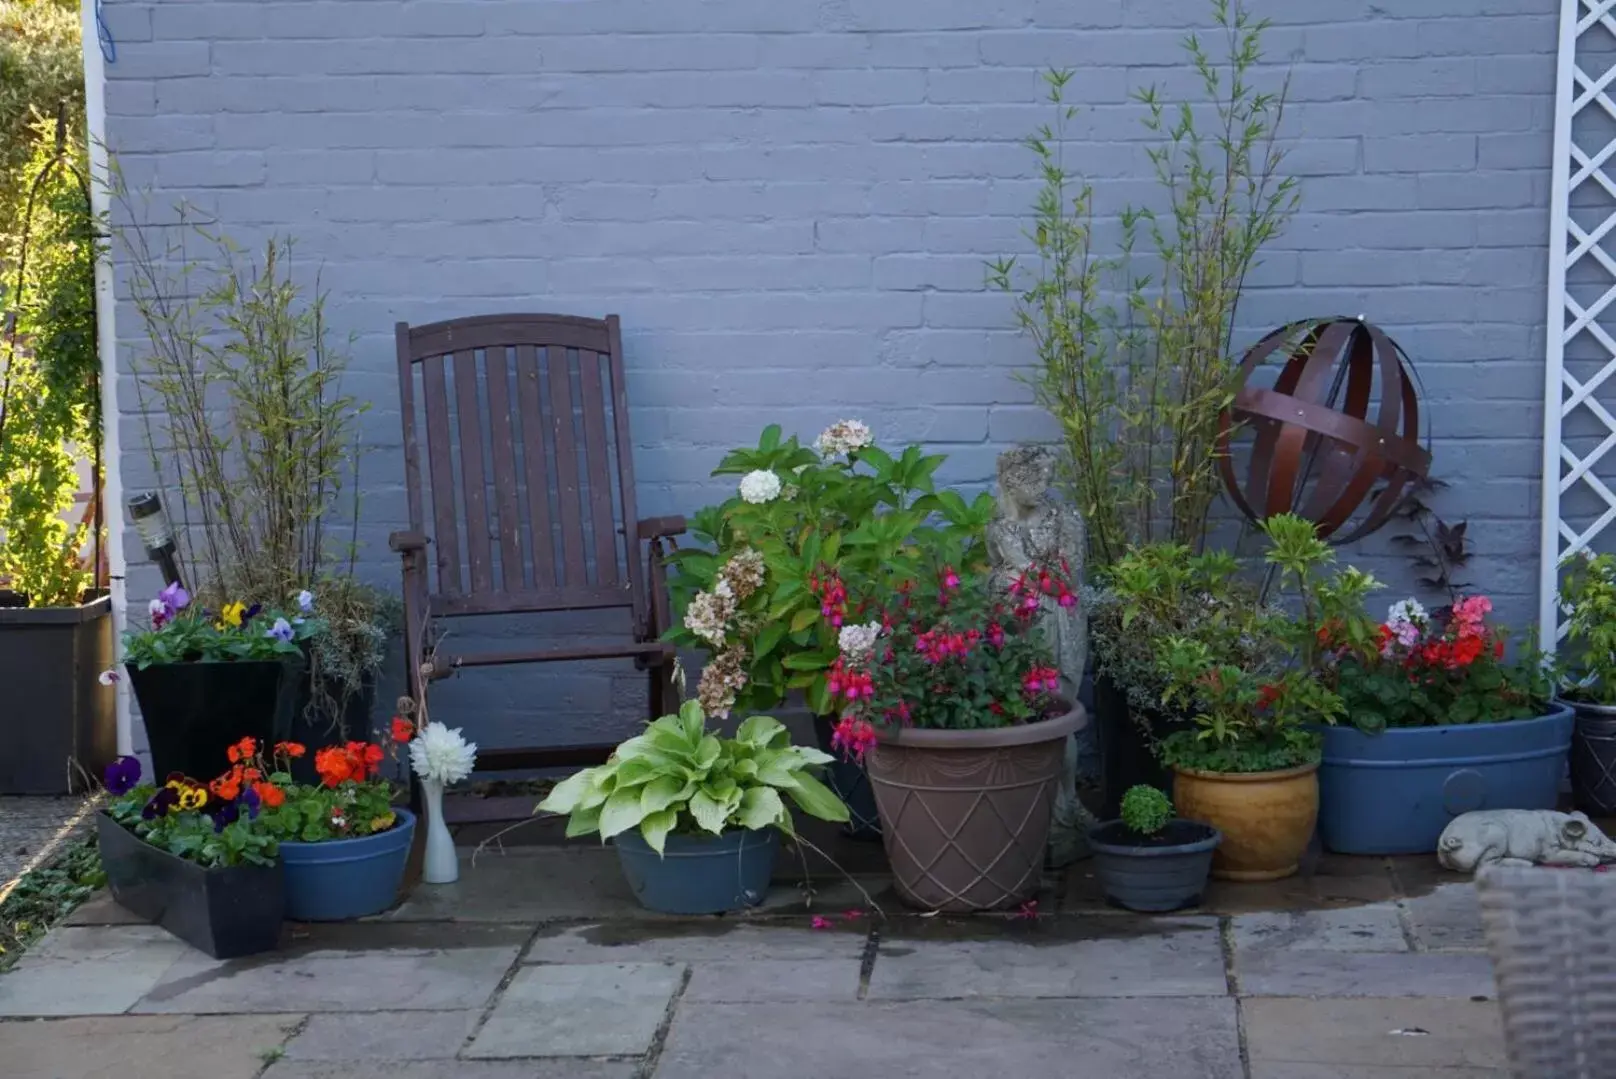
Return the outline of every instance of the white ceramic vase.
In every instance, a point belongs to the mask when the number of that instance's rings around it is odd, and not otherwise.
[[[422,778],[426,835],[422,876],[422,882],[429,884],[446,884],[458,880],[458,860],[453,840],[444,820],[442,802],[444,792],[442,782]]]

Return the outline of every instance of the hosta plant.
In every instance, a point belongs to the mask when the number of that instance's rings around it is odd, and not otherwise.
[[[843,628],[869,620],[871,586],[888,589],[920,575],[922,566],[947,563],[962,571],[985,562],[984,532],[995,511],[992,497],[984,493],[969,502],[956,492],[936,489],[932,476],[945,459],[911,446],[894,455],[876,446],[868,426],[848,419],[825,429],[810,448],[772,425],[764,430],[756,447],[734,450],[724,457],[713,475],[739,477],[735,494],[721,504],[703,509],[692,518],[691,533],[709,549],[687,548],[675,553],[672,592],[683,616],[666,639],[707,653],[697,697],[707,714],[725,718],[731,710],[755,712],[777,707],[791,691],[801,691],[817,715],[834,711],[830,682]]]
[[[620,744],[606,764],[582,771],[558,784],[538,806],[537,811],[568,815],[568,837],[599,832],[603,840],[637,828],[648,845],[661,854],[669,833],[716,836],[735,829],[777,828],[788,835],[795,833],[786,799],[811,816],[840,823],[849,819],[848,809],[811,771],[832,758],[818,750],[792,745],[786,727],[770,717],[753,716],[740,723],[734,739],[708,732],[700,702],[687,701],[677,714],[657,718],[643,733]]]
[[[1156,788],[1141,784],[1132,787],[1126,791],[1120,805],[1120,817],[1126,827],[1138,836],[1153,836],[1161,832],[1174,817],[1174,808],[1168,796]]]

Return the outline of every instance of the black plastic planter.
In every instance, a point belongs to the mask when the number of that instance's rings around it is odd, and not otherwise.
[[[58,795],[83,790],[95,782],[116,754],[115,690],[99,684],[97,677],[113,663],[113,632],[109,600],[105,595],[73,608],[26,608],[14,593],[0,593],[0,686],[4,686],[5,706],[0,708],[0,794]]]
[[[1576,808],[1591,816],[1602,817],[1616,815],[1616,707],[1595,704],[1566,701],[1575,714],[1570,754],[1570,772],[1573,800]]]
[[[1156,759],[1153,742],[1185,726],[1184,722],[1169,722],[1154,714],[1135,715],[1124,692],[1107,677],[1101,676],[1095,680],[1094,694],[1097,734],[1104,791],[1102,816],[1118,817],[1122,795],[1133,786],[1144,785],[1170,791],[1171,773]]]
[[[835,720],[831,717],[815,715],[813,719],[815,733],[821,749],[835,758],[826,768],[825,779],[828,785],[849,808],[850,820],[842,826],[842,833],[852,838],[877,841],[881,838],[881,826],[875,798],[866,770],[862,764],[844,760],[840,752],[831,743]]]
[[[226,748],[248,735],[267,745],[290,737],[293,705],[302,665],[277,661],[211,661],[153,665],[142,670],[127,666],[130,681],[141,710],[153,762],[152,774],[160,780],[175,771],[200,780],[209,780],[229,768]]]
[[[1089,831],[1095,866],[1107,901],[1127,909],[1142,912],[1168,912],[1199,904],[1206,885],[1214,851],[1223,837],[1216,829],[1202,823],[1175,818],[1156,836],[1142,838],[1119,820],[1102,823]]]
[[[247,865],[207,869],[146,843],[103,812],[97,816],[98,844],[110,891],[118,904],[216,959],[228,959],[276,949],[284,910],[284,887],[280,862],[268,867]]]

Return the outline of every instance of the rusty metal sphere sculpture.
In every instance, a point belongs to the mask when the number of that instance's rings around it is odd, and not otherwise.
[[[1295,512],[1317,524],[1320,535],[1334,544],[1348,543],[1374,532],[1388,521],[1411,483],[1428,475],[1431,457],[1421,438],[1417,378],[1404,351],[1380,329],[1360,319],[1339,318],[1299,320],[1271,332],[1248,351],[1242,360],[1232,405],[1220,416],[1219,465],[1227,491],[1238,509],[1255,522],[1284,512]],[[1233,436],[1249,428],[1254,434],[1241,484],[1231,452]],[[1251,384],[1252,375],[1277,353],[1285,362],[1271,389]],[[1361,520],[1353,516],[1372,495],[1372,502]],[[1378,395],[1378,406],[1371,418],[1371,400]]]

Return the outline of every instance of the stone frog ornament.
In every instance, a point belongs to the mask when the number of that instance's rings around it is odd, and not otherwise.
[[[1083,583],[1086,529],[1081,515],[1052,491],[1056,459],[1049,449],[1037,446],[1019,446],[1000,454],[997,460],[997,511],[987,530],[987,549],[997,587],[1007,589],[1032,563],[1067,564],[1074,587]],[[1096,822],[1077,798],[1076,784],[1082,745],[1083,731],[1068,738],[1064,773],[1055,798],[1050,841],[1050,862],[1060,867],[1089,855],[1087,832]],[[1061,673],[1063,697],[1076,702],[1088,658],[1087,613],[1079,607],[1064,608],[1045,602],[1038,620]]]
[[[1457,816],[1444,830],[1438,842],[1438,860],[1447,869],[1471,874],[1484,865],[1593,867],[1616,861],[1616,845],[1581,812],[1564,813],[1548,810],[1511,810],[1477,810]]]

